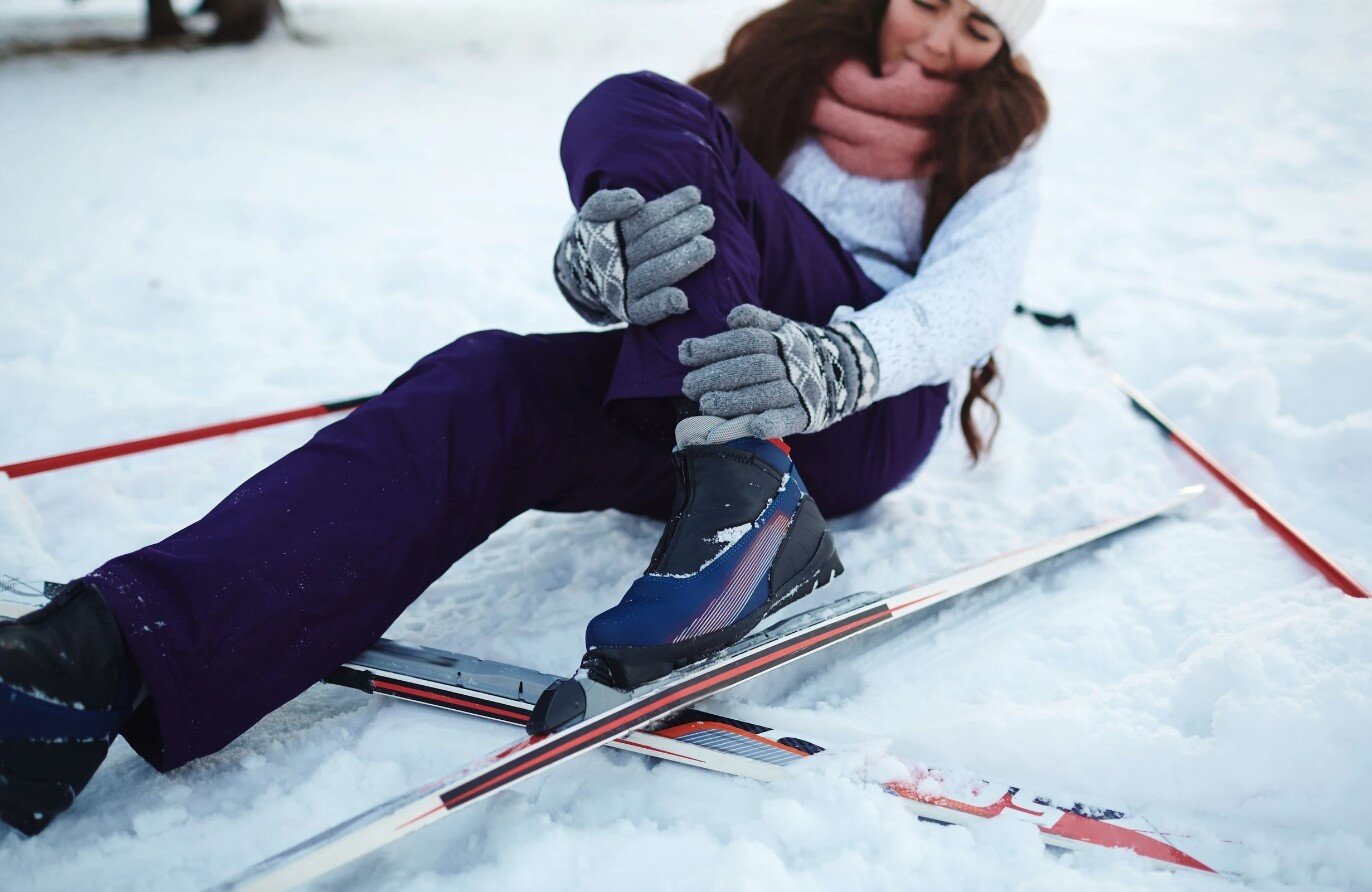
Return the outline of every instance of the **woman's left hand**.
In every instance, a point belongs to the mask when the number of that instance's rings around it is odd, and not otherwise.
[[[698,442],[718,442],[746,435],[766,439],[820,431],[870,404],[877,388],[877,365],[871,347],[858,328],[850,322],[821,327],[791,320],[753,305],[735,307],[726,318],[731,330],[708,337],[686,339],[679,347],[680,362],[695,369],[683,380],[683,394],[699,403],[702,414],[726,421],[718,426],[691,424],[679,428],[679,439]]]

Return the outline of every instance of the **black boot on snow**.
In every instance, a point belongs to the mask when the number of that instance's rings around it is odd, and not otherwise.
[[[766,616],[823,585],[843,569],[824,518],[799,477],[784,443],[746,438],[724,444],[682,447],[673,454],[678,473],[676,504],[646,573],[634,583],[618,605],[592,619],[586,631],[587,650],[582,665],[594,679],[621,689],[635,688],[740,640]]]
[[[141,686],[140,677],[110,610],[95,587],[80,580],[68,586],[43,608],[16,621],[0,621],[0,820],[27,835],[35,835],[70,806],[102,762],[116,734],[127,720]]]

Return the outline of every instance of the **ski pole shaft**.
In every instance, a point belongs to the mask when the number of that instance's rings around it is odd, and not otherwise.
[[[296,409],[262,415],[194,428],[0,466],[0,473],[15,478],[148,451],[170,446],[352,409],[370,400],[373,395],[317,404]]]
[[[1129,399],[1133,407],[1160,428],[1168,438],[1188,454],[1231,492],[1244,505],[1254,511],[1265,525],[1275,533],[1305,561],[1320,572],[1330,583],[1352,597],[1372,598],[1371,592],[1329,557],[1323,553],[1255,493],[1245,486],[1197,443],[1187,435],[1156,406],[1109,365],[1100,353],[1085,339],[1073,314],[1060,316],[1029,310],[1021,306],[1016,308],[1017,313],[1029,315],[1046,328],[1062,327],[1072,329],[1085,346],[1088,353],[1100,366],[1111,383]]]
[[[1256,494],[1242,484],[1199,445],[1182,431],[1142,394],[1113,370],[1107,370],[1107,375],[1116,388],[1126,395],[1136,410],[1150,419],[1175,443],[1208,471],[1245,505],[1256,513],[1265,525],[1281,538],[1308,563],[1319,571],[1327,580],[1350,596],[1364,598],[1372,597],[1372,593],[1316,547]]]

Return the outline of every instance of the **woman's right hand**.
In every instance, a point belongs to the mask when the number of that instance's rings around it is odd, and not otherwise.
[[[714,225],[713,209],[701,203],[700,190],[688,185],[648,202],[634,189],[601,190],[593,194],[570,221],[555,254],[554,275],[565,298],[582,317],[599,326],[622,322],[646,326],[689,309],[686,294],[676,285],[714,258],[715,244],[703,234]]]
[[[766,439],[820,431],[870,405],[877,390],[879,371],[875,355],[865,335],[852,322],[836,322],[824,327],[795,321],[747,303],[733,308],[726,319],[730,330],[703,338],[686,338],[679,347],[679,360],[692,369],[683,379],[682,394],[698,403],[702,415],[684,421],[676,427],[679,446],[724,442],[747,436]]]

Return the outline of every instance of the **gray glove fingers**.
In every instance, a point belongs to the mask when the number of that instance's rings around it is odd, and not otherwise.
[[[714,428],[724,423],[724,420],[707,416],[697,415],[681,419],[676,426],[675,431],[676,442],[678,446],[698,445],[706,442],[706,438]]]
[[[697,187],[688,185],[644,204],[641,210],[632,220],[626,221],[624,233],[627,240],[634,240],[651,229],[675,217],[692,208],[700,205],[701,193]]]
[[[761,439],[769,439],[786,437],[805,431],[809,424],[809,418],[804,409],[795,407],[764,411],[752,419],[748,427],[754,437]]]
[[[739,329],[719,333],[705,338],[686,338],[679,346],[679,362],[691,367],[699,367],[715,362],[756,354],[779,355],[779,345],[775,336],[759,329]]]
[[[749,426],[753,416],[743,416],[738,418],[723,420],[706,416],[696,416],[701,419],[709,419],[713,424],[699,432],[697,442],[710,444],[730,442],[737,439],[753,436]]]
[[[626,243],[626,254],[630,264],[635,265],[687,243],[708,231],[714,224],[714,213],[709,207],[697,205],[640,234],[630,234],[628,222],[637,221],[637,217],[623,224]]]
[[[704,393],[699,399],[699,406],[702,413],[723,418],[733,418],[738,416],[759,413],[773,409],[780,409],[798,405],[799,395],[789,380],[782,379],[759,384],[748,385],[731,391],[716,390]]]
[[[728,391],[757,384],[786,379],[786,366],[779,357],[773,355],[751,354],[714,363],[689,373],[683,380],[682,393],[692,400],[700,400],[706,393]]]
[[[626,283],[630,295],[642,294],[667,286],[676,284],[707,264],[714,257],[715,247],[713,241],[703,236],[697,236],[688,242],[670,251],[637,264],[630,262]]]
[[[581,219],[595,223],[603,223],[619,221],[636,214],[644,205],[644,199],[638,191],[632,188],[623,188],[612,190],[600,190],[591,195],[577,212]]]
[[[779,331],[789,320],[784,317],[751,304],[743,304],[731,310],[726,320],[731,329],[752,328],[758,328],[771,332]]]
[[[640,325],[649,325],[673,315],[685,313],[689,307],[687,297],[681,289],[672,287],[658,289],[640,298],[631,299],[626,309],[629,323]]]

